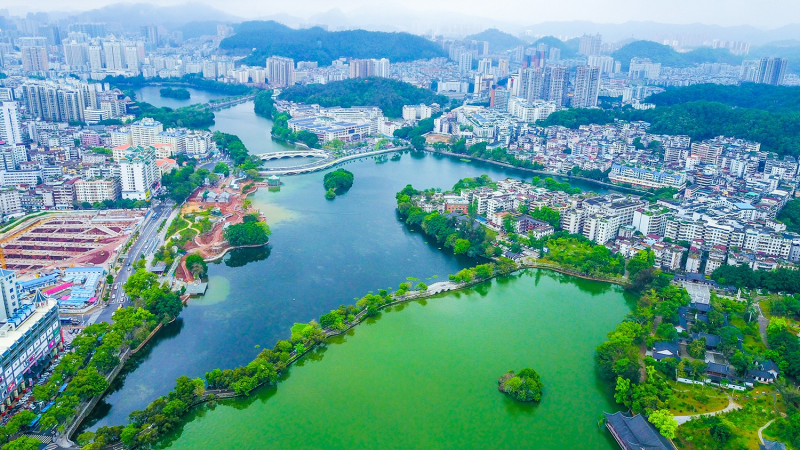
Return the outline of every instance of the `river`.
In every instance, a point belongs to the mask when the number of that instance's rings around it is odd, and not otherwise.
[[[477,262],[439,249],[437,244],[410,230],[396,219],[394,194],[409,182],[418,188],[436,187],[448,189],[460,178],[486,173],[494,179],[512,177],[530,179],[531,173],[456,158],[426,154],[404,154],[400,160],[379,164],[367,158],[346,163],[346,168],[355,174],[355,183],[350,191],[332,201],[325,200],[322,184],[323,172],[283,178],[285,184],[278,192],[261,190],[252,197],[254,206],[264,213],[273,231],[270,247],[263,249],[237,251],[209,267],[210,287],[206,296],[191,301],[178,320],[164,330],[124,371],[84,425],[85,429],[93,430],[100,426],[124,424],[130,411],[144,408],[149,402],[170,390],[180,375],[197,377],[214,368],[231,368],[248,362],[259,352],[256,346],[271,347],[277,339],[287,339],[292,323],[306,322],[342,304],[347,304],[371,290],[395,286],[410,275],[430,283]],[[242,136],[239,130],[254,130],[272,124],[252,113],[252,102],[217,112],[217,129]],[[600,338],[625,314],[621,294],[612,292],[616,307],[609,306],[602,322]],[[574,383],[573,391],[598,389],[593,363],[581,360],[580,370],[591,379],[588,385]],[[595,295],[579,290],[581,281],[560,283],[564,289],[577,286],[575,299],[594,299]],[[519,369],[517,359],[503,365],[502,370]],[[572,183],[584,189],[607,192],[588,184]],[[292,383],[306,369],[293,369]],[[563,317],[568,322],[576,319],[575,314]],[[575,354],[568,351],[563,355],[570,360]],[[360,366],[359,371],[373,370]]]
[[[443,449],[534,448],[555,450],[564,448],[611,449],[618,447],[609,433],[597,424],[602,412],[617,412],[607,384],[599,382],[594,371],[594,349],[629,309],[619,287],[532,269],[510,277],[492,281],[458,293],[451,293],[393,308],[305,358],[286,375],[277,387],[262,388],[251,398],[224,402],[212,410],[196,411],[182,430],[167,438],[168,447],[176,450],[202,448],[211,449],[346,449],[359,448],[402,449],[432,448]],[[530,366],[539,372],[546,387],[540,404],[520,403],[497,391],[497,379],[508,370],[518,370]]]
[[[273,124],[271,120],[254,114],[252,101],[233,106],[233,107],[215,111],[215,125],[211,127],[211,131],[219,131],[236,134],[252,154],[269,153],[295,149],[296,146],[271,139],[270,133]],[[211,100],[227,96],[222,94],[216,94],[191,88],[186,88],[192,96],[187,100],[183,100],[160,97],[160,86],[147,86],[136,90],[137,100],[147,102],[159,107],[169,107],[173,109],[199,103],[207,103]],[[302,160],[309,163],[311,160]]]

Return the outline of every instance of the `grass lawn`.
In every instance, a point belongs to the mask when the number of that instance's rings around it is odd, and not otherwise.
[[[711,386],[685,384],[672,381],[667,381],[672,389],[674,394],[669,403],[670,412],[674,415],[686,415],[704,413],[722,410],[729,404],[728,399],[724,392]]]
[[[188,221],[179,216],[172,221],[169,227],[167,232],[167,236],[171,236],[177,232],[177,231],[182,229],[190,225]]]
[[[771,396],[760,398],[746,404],[743,409],[712,417],[708,416],[699,418],[686,423],[678,428],[678,436],[674,441],[678,448],[685,449],[708,450],[739,449],[747,449],[758,450],[759,444],[757,430],[778,415],[771,407]],[[717,417],[727,424],[733,435],[728,441],[723,443],[717,441],[710,435],[710,429]]]

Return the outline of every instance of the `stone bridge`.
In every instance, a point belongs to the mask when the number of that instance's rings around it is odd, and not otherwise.
[[[278,159],[302,157],[326,158],[330,155],[323,150],[311,149],[306,150],[286,151],[260,154],[258,156],[265,161]]]

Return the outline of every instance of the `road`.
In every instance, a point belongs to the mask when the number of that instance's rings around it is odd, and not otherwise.
[[[139,237],[129,250],[128,255],[116,277],[114,284],[110,291],[110,303],[101,312],[94,322],[105,322],[112,323],[111,317],[114,311],[119,308],[120,304],[114,302],[119,300],[124,297],[124,292],[122,288],[128,278],[134,271],[132,264],[143,254],[153,253],[161,244],[158,234],[158,228],[161,222],[168,217],[174,204],[170,201],[167,201],[151,208],[151,211],[144,223],[139,227]],[[122,303],[122,307],[130,306],[131,304],[127,299]]]

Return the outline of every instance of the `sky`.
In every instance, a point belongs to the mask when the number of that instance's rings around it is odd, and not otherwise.
[[[682,24],[693,23],[713,24],[726,26],[747,25],[770,29],[800,21],[800,0],[562,0],[507,0],[500,2],[488,2],[484,0],[298,0],[200,0],[201,2],[235,15],[250,18],[281,13],[286,13],[304,18],[336,7],[346,13],[365,9],[385,11],[409,9],[419,12],[456,12],[524,25],[552,21],[582,20],[603,23],[620,23],[628,21],[651,21]],[[0,8],[7,8],[14,14],[23,14],[30,11],[74,11],[96,8],[119,2],[115,0],[84,0],[69,2],[62,0],[0,0]],[[159,0],[157,4],[166,5],[185,3],[185,0]]]

